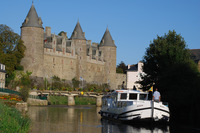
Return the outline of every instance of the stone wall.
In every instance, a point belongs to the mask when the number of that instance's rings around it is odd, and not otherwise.
[[[116,75],[116,79],[117,89],[121,89],[122,82],[125,81],[125,87],[126,85],[126,74],[117,73]]]
[[[30,105],[48,105],[48,101],[47,100],[43,100],[35,99],[28,98],[27,102],[29,106]]]

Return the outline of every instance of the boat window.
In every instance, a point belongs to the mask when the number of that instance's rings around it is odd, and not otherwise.
[[[129,100],[137,100],[137,94],[133,93],[130,93],[129,96]]]
[[[140,94],[140,100],[146,100],[147,95],[145,94]]]
[[[121,93],[120,99],[127,99],[127,93]]]

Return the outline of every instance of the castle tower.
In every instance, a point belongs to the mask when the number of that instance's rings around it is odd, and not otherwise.
[[[22,24],[21,29],[21,37],[24,42],[24,44],[26,47],[25,53],[25,57],[22,59],[21,64],[22,65],[24,66],[24,71],[29,71],[33,72],[32,75],[33,76],[43,77],[42,73],[43,61],[44,56],[43,51],[44,30],[42,25],[42,21],[41,18],[38,17],[37,13],[33,4],[32,5],[27,16]]]
[[[104,55],[104,59],[106,63],[105,66],[105,83],[107,83],[112,87],[110,88],[115,89],[117,88],[116,81],[116,46],[108,29],[109,28],[107,28],[104,34],[100,43],[99,48],[103,53]]]
[[[85,76],[87,71],[86,68],[87,52],[86,42],[85,33],[83,32],[80,24],[79,21],[78,21],[70,38],[70,40],[72,40],[74,42],[75,46],[75,50],[77,55],[76,72],[76,77],[78,78],[83,77],[81,78],[85,79],[84,76],[84,74]]]

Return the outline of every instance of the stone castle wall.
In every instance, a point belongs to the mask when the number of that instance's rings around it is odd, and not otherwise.
[[[127,82],[126,78],[126,74],[117,73],[116,76],[116,80],[117,88],[120,89],[121,89],[122,82],[125,81],[125,87],[126,85],[126,80]]]

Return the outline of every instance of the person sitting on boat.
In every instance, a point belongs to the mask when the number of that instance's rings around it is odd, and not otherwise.
[[[157,102],[160,102],[161,98],[160,91],[159,93],[157,88],[156,88],[154,93],[153,94],[153,100]]]

